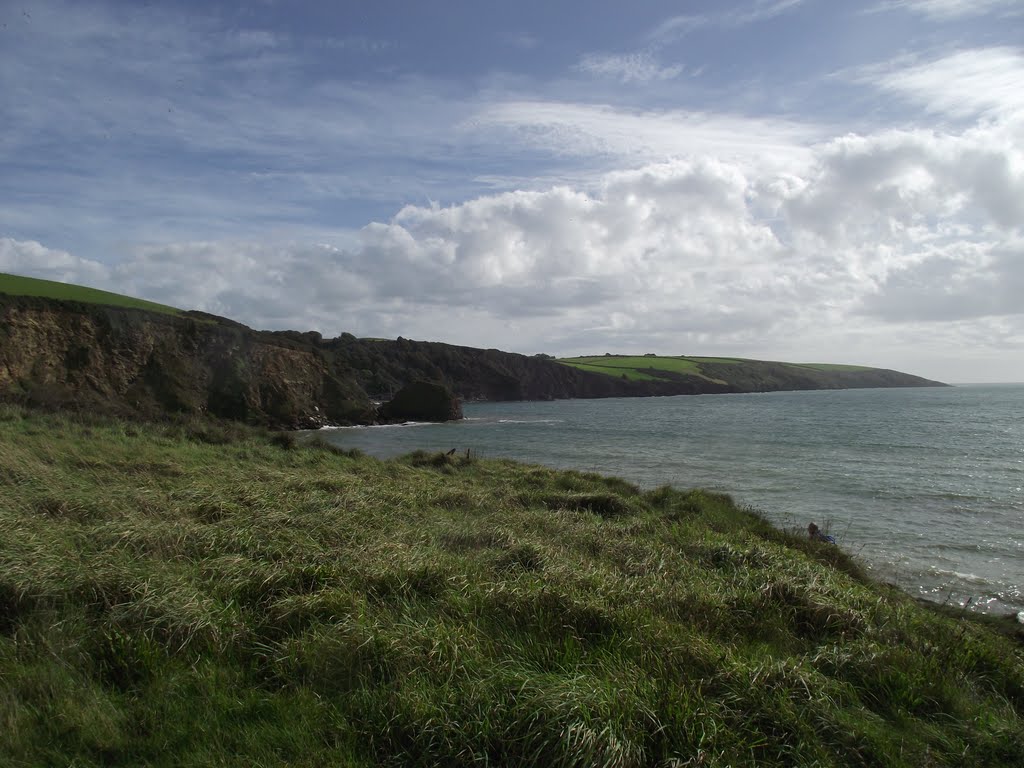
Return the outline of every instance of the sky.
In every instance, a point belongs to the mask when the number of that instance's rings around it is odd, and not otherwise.
[[[256,328],[440,341],[533,354],[659,353],[860,364],[897,369],[945,381],[1024,381],[1024,3],[1019,0],[783,0],[431,2],[129,2],[0,0],[0,271],[77,283],[234,318]]]

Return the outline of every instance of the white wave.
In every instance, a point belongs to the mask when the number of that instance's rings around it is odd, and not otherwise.
[[[496,423],[505,424],[539,424],[560,423],[564,423],[564,419],[498,419]]]

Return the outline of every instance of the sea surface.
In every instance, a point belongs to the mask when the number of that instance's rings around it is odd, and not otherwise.
[[[1024,385],[966,385],[948,388],[883,389],[466,404],[464,422],[322,430],[328,441],[384,458],[418,449],[466,451],[485,457],[506,457],[562,468],[572,468],[622,476],[646,488],[669,484],[680,488],[701,487],[727,492],[781,527],[803,530],[813,520],[882,579],[927,599],[998,613],[1024,611]]]

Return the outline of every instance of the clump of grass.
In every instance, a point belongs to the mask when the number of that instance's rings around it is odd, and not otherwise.
[[[297,436],[292,432],[286,431],[276,431],[271,433],[270,438],[271,443],[285,450],[290,450],[296,448],[298,444]]]
[[[945,615],[866,579],[840,547],[823,547],[772,527],[722,494],[665,488],[644,492],[624,481],[509,462],[423,453],[383,462],[302,437],[292,440],[254,429],[187,421],[154,425],[39,415],[16,408],[0,412],[0,763],[14,765],[462,765],[1022,765],[1024,752],[1024,650],[1012,636],[959,613]]]

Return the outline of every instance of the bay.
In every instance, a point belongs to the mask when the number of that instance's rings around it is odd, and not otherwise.
[[[465,422],[341,429],[322,432],[329,441],[383,458],[416,450],[459,451],[620,476],[647,488],[668,484],[681,488],[702,487],[726,492],[781,527],[802,530],[813,520],[882,579],[928,599],[999,613],[1024,609],[1024,385],[970,385],[947,388],[843,390],[538,402],[466,403]]]

